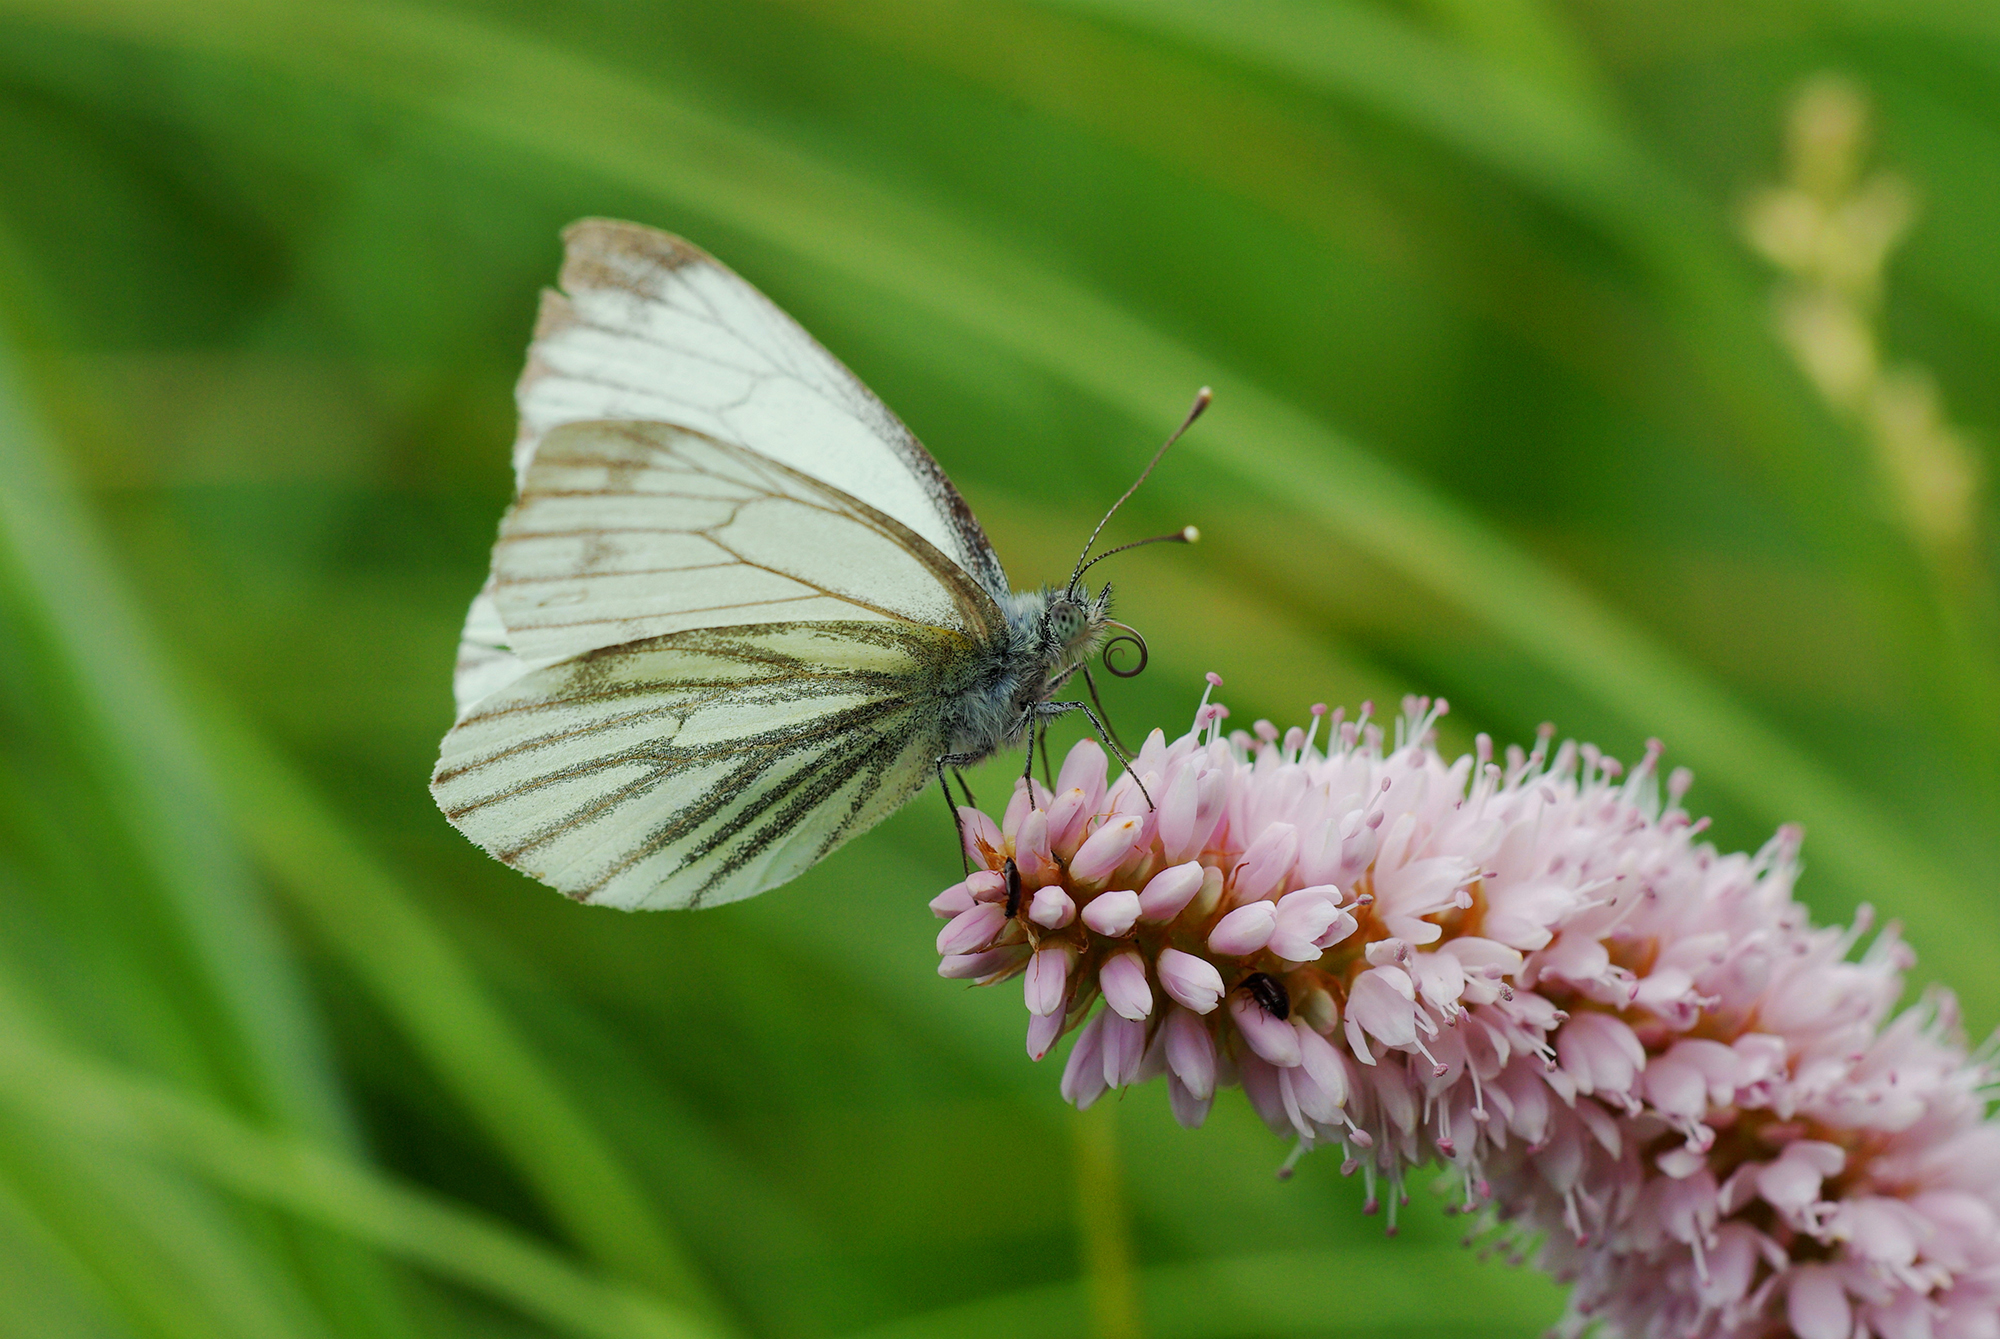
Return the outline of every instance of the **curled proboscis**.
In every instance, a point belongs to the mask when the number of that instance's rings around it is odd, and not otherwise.
[[[1102,659],[1106,669],[1117,677],[1130,678],[1142,673],[1148,663],[1149,653],[1145,639],[1134,629],[1119,622],[1111,624],[1121,631],[1106,643],[1102,652]],[[1129,668],[1121,668],[1114,660],[1114,653],[1121,644],[1129,644],[1138,658]]]

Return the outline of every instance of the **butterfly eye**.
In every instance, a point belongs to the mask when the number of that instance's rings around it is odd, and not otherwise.
[[[1060,601],[1051,606],[1048,617],[1048,627],[1055,641],[1061,644],[1068,644],[1083,630],[1085,619],[1082,609],[1071,601]]]

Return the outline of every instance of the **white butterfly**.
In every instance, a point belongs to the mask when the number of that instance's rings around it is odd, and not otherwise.
[[[459,718],[443,742],[431,790],[449,820],[489,853],[580,900],[634,909],[711,905],[751,896],[786,881],[896,809],[934,777],[1026,740],[1051,717],[1087,706],[1051,700],[1112,629],[1109,586],[1091,596],[1077,571],[1066,588],[1014,593],[972,512],[913,434],[840,363],[748,283],[684,240],[630,223],[587,219],[568,228],[560,292],[546,292],[518,396],[517,497],[502,523],[489,577],[467,616],[454,684]]]

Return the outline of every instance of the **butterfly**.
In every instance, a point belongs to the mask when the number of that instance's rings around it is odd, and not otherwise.
[[[1144,641],[1110,617],[1110,587],[1088,591],[1083,557],[1066,587],[1014,592],[970,508],[915,436],[849,371],[754,287],[684,239],[637,224],[588,218],[567,228],[559,291],[546,291],[518,391],[517,496],[502,521],[489,576],[468,613],[454,677],[457,719],[444,738],[430,788],[447,819],[488,853],[581,901],[633,909],[708,906],[751,896],[785,882],[894,811],[935,778],[1033,738],[1055,716],[1082,710],[1104,736],[1106,725],[1085,703],[1052,700],[1091,655],[1130,635],[1143,665]],[[1180,431],[1207,405],[1205,388]],[[1193,527],[1157,540],[1193,540]]]

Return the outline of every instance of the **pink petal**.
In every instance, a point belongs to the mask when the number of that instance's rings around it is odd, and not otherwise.
[[[1269,942],[1276,925],[1276,908],[1270,903],[1260,901],[1236,908],[1224,916],[1211,931],[1208,942],[1211,951],[1221,956],[1245,956],[1258,952]]]
[[[1113,938],[1125,936],[1131,932],[1140,915],[1140,902],[1137,894],[1129,890],[1112,890],[1099,895],[1084,905],[1081,914],[1084,924],[1098,934]]]
[[[1152,1014],[1153,996],[1147,980],[1144,962],[1136,951],[1127,950],[1113,955],[1100,968],[1100,987],[1108,1006],[1125,1019],[1142,1022]]]
[[[1166,869],[1153,876],[1140,894],[1141,917],[1149,922],[1160,923],[1171,921],[1185,909],[1202,887],[1205,871],[1198,861],[1190,861]]]
[[[1023,976],[1025,1001],[1030,1014],[1041,1016],[1061,1013],[1065,998],[1068,975],[1071,964],[1071,954],[1068,948],[1059,946],[1040,949],[1034,953]]]
[[[1786,1311],[1791,1327],[1798,1339],[1850,1339],[1852,1331],[1852,1312],[1846,1293],[1835,1270],[1826,1265],[1808,1265],[1798,1266],[1793,1274],[1787,1296]]]
[[[1105,879],[1129,858],[1141,840],[1145,820],[1140,815],[1123,815],[1112,818],[1085,840],[1069,864],[1073,880],[1086,883],[1095,883]]]
[[[1028,910],[1029,919],[1044,928],[1059,929],[1068,925],[1076,915],[1075,903],[1064,890],[1055,885],[1038,889],[1031,898]]]
[[[1216,1056],[1213,1038],[1208,1026],[1183,1008],[1170,1011],[1164,1025],[1166,1058],[1170,1073],[1178,1077],[1192,1095],[1205,1100],[1214,1092],[1216,1083]]]
[[[1240,1033],[1255,1053],[1274,1066],[1291,1067],[1301,1064],[1301,1054],[1297,1034],[1289,1023],[1270,1014],[1248,994],[1239,992],[1229,999],[1229,1013]]]
[[[942,955],[960,954],[983,949],[1008,925],[1004,906],[992,903],[979,903],[954,917],[939,933],[936,943],[937,952]]]
[[[1225,988],[1221,975],[1213,964],[1195,955],[1169,948],[1162,951],[1157,962],[1157,970],[1163,987],[1171,998],[1195,1014],[1204,1015],[1213,1011],[1219,1003]]]

